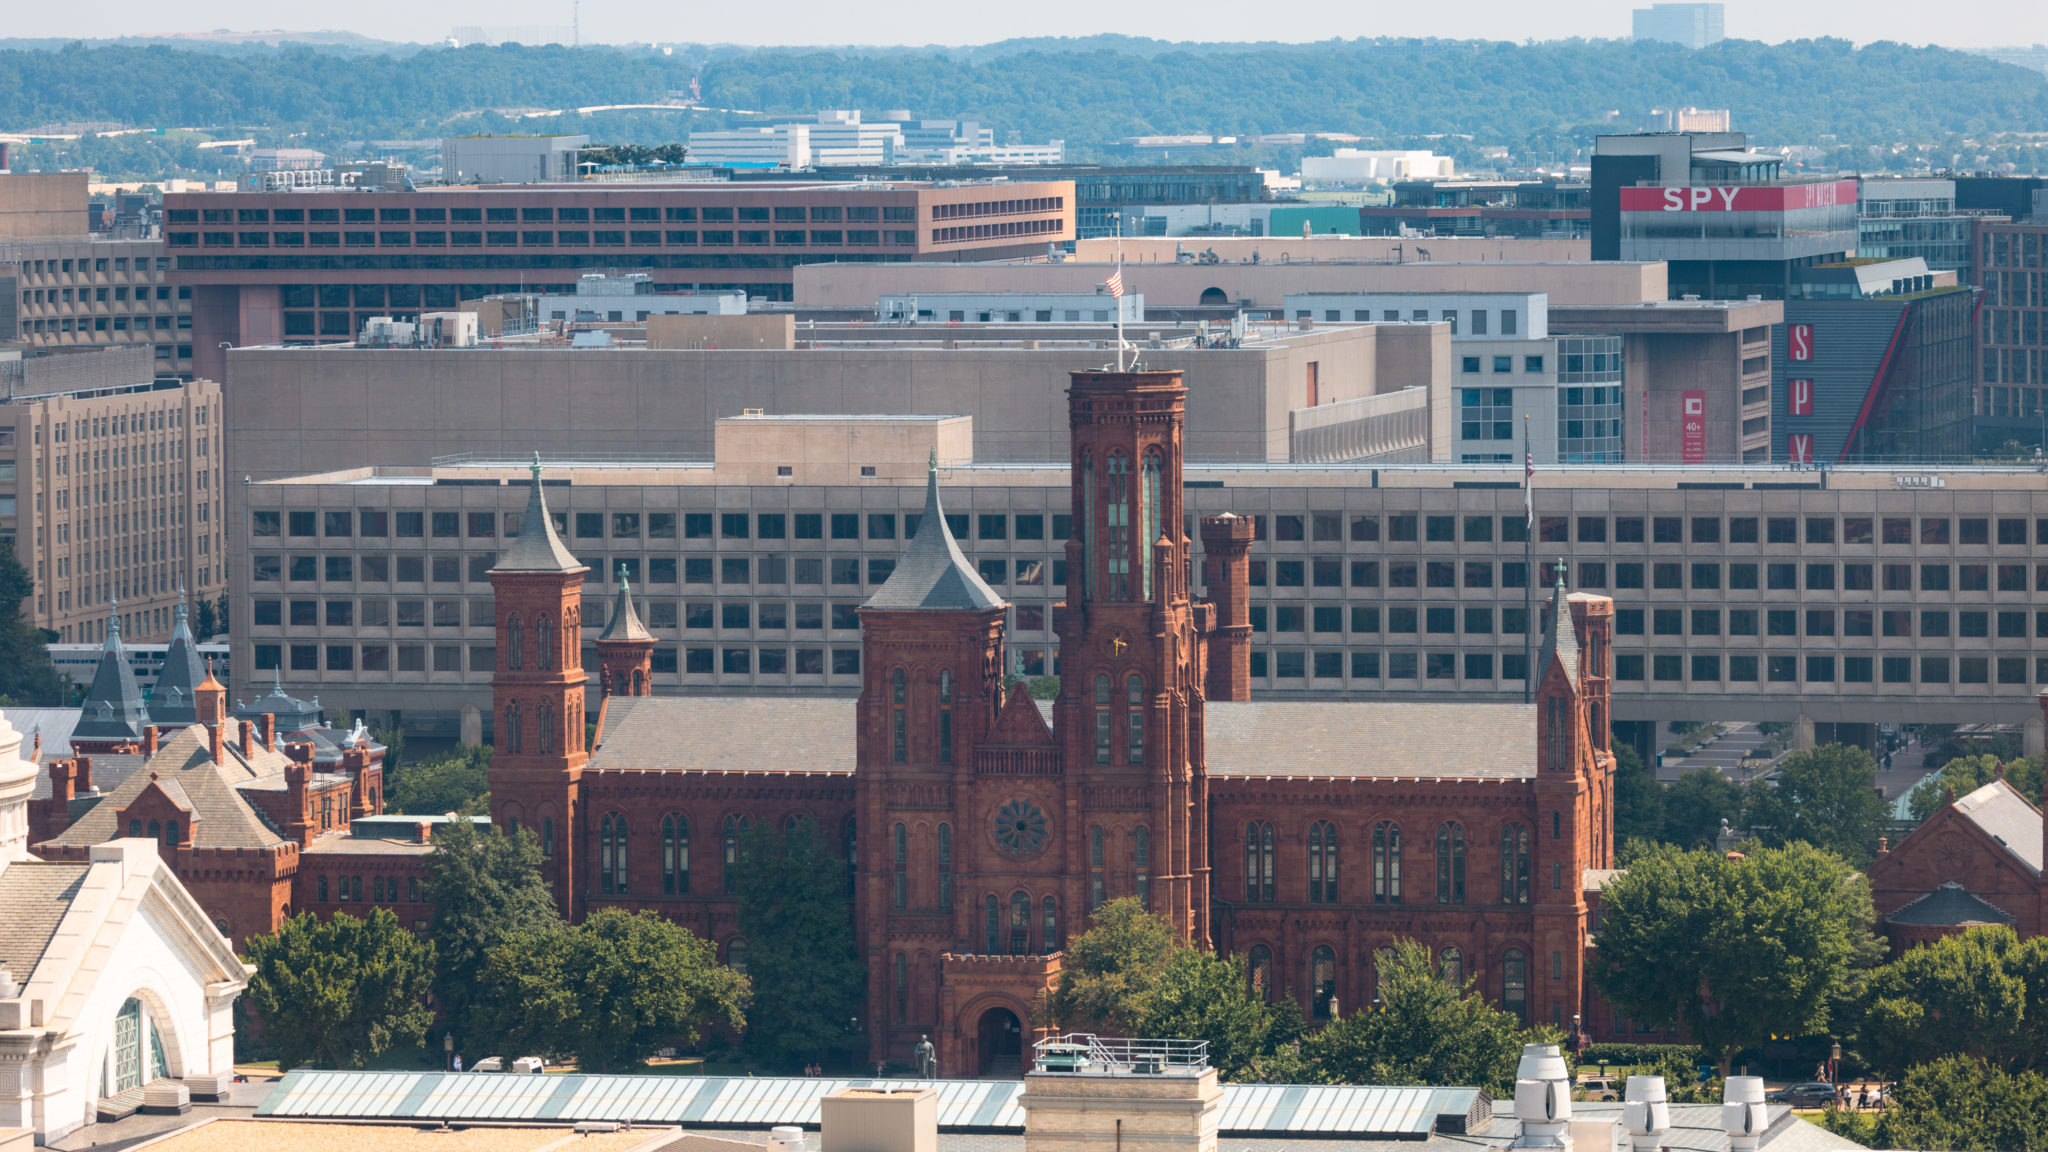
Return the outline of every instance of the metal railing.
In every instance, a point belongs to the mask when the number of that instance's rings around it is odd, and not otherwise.
[[[1067,1033],[1034,1042],[1034,1071],[1041,1073],[1103,1075],[1159,1075],[1194,1076],[1208,1068],[1208,1040],[1125,1038],[1104,1037],[1087,1033]]]

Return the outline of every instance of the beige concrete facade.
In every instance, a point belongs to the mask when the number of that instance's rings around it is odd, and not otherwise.
[[[1631,307],[1580,306],[1551,309],[1550,322],[1552,332],[1620,335],[1624,338],[1626,407],[1624,437],[1629,461],[1679,463],[1684,459],[1681,418],[1685,392],[1696,391],[1705,394],[1705,462],[1767,463],[1771,458],[1772,378],[1771,328],[1784,320],[1783,301],[1752,301],[1663,301]]]
[[[81,233],[66,239],[0,243],[0,268],[14,273],[19,337],[29,351],[63,351],[115,347],[140,347],[150,349],[154,371],[160,375],[191,375],[192,339],[189,291],[166,283],[171,263],[160,240],[89,237]]]
[[[0,239],[19,239],[85,236],[89,227],[88,198],[89,174],[84,172],[61,173],[0,173]]]
[[[1263,263],[1357,262],[1389,263],[1548,262],[1591,261],[1590,239],[1563,237],[1398,237],[1319,235],[1307,238],[1298,236],[1240,237],[1123,238],[1120,243],[1126,263],[1173,263],[1182,252],[1203,256],[1212,253],[1223,262],[1242,263],[1257,259]],[[1077,240],[1075,254],[1083,262],[1108,262],[1114,260],[1120,242],[1113,237]]]
[[[723,473],[747,485],[802,484],[893,486],[922,482],[931,460],[946,468],[972,463],[972,419],[966,416],[838,417],[749,414],[716,421],[716,457]]]
[[[1024,1152],[1175,1152],[1216,1152],[1222,1092],[1215,1069],[1203,1068],[1198,1075],[1165,1075],[1028,1073],[1025,1077],[1025,1091],[1019,1101],[1026,1114]]]
[[[677,314],[673,315],[650,315],[645,322],[645,342],[648,349],[716,350],[721,349],[790,350],[796,346],[795,319],[791,314],[764,314],[733,316]]]
[[[110,385],[105,379],[55,380],[42,394],[17,394],[0,407],[0,540],[11,546],[35,579],[36,594],[22,605],[29,622],[56,633],[63,643],[102,640],[109,611],[119,612],[128,641],[167,641],[181,584],[193,601],[218,597],[225,589],[219,447],[220,388],[214,382],[153,379],[143,356],[129,355],[125,362],[144,369]],[[83,358],[63,357],[52,368],[86,367]]]
[[[1551,306],[1632,304],[1667,298],[1666,266],[1661,263],[1593,262],[1327,262],[1313,263],[1260,261],[1210,265],[1164,262],[1130,263],[1128,253],[1123,274],[1126,291],[1144,294],[1148,308],[1242,305],[1278,311],[1289,293],[1428,292],[1494,293],[1547,291]],[[794,268],[795,302],[800,305],[873,308],[882,295],[914,293],[1090,293],[1115,270],[1108,262],[1069,261],[1055,264],[1036,260],[1004,263],[892,265],[870,264],[815,264]]]

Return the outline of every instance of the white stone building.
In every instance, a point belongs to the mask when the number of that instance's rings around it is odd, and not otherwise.
[[[232,1007],[250,972],[147,839],[120,839],[92,847],[87,863],[48,863],[28,855],[28,804],[37,776],[35,765],[20,755],[22,735],[0,715],[0,1128],[32,1129],[44,1144],[94,1121],[104,1103],[116,1112],[154,1105],[180,1106],[186,1097],[219,1097],[231,1079],[233,1051]]]

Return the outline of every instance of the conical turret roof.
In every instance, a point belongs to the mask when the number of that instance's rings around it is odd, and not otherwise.
[[[562,544],[547,509],[541,477],[542,468],[537,451],[531,465],[531,488],[519,535],[507,550],[500,554],[492,571],[505,572],[556,572],[565,573],[583,570],[585,566]]]
[[[598,643],[611,642],[650,642],[654,639],[642,624],[636,612],[624,566],[620,565],[618,572],[618,585],[612,612],[607,625],[598,639]]]
[[[1550,659],[1555,658],[1562,666],[1569,684],[1575,692],[1579,684],[1579,658],[1580,650],[1565,585],[1565,565],[1560,559],[1558,566],[1551,613],[1543,644],[1543,658],[1546,670]]]
[[[926,500],[918,531],[887,581],[865,603],[863,607],[892,610],[988,610],[1005,607],[1005,602],[982,580],[964,556],[945,521],[939,494],[936,455],[934,450],[929,467]]]
[[[174,633],[166,652],[165,662],[151,693],[148,704],[151,717],[159,726],[186,725],[198,722],[193,695],[207,673],[198,655],[188,621],[188,610],[184,591],[181,586],[174,614]]]
[[[114,740],[139,740],[144,730],[151,722],[120,639],[118,600],[110,602],[102,656],[91,688],[81,707],[79,720],[72,733],[73,739]]]

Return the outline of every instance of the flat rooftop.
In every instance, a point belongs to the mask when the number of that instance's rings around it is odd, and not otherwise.
[[[536,1152],[563,1147],[566,1137],[579,1152],[655,1152],[669,1147],[682,1134],[675,1128],[644,1128],[619,1132],[578,1135],[563,1126],[500,1127],[480,1126],[444,1131],[436,1124],[374,1124],[335,1122],[290,1122],[220,1117],[141,1144],[150,1152],[409,1152],[414,1149],[432,1149],[438,1152]]]

